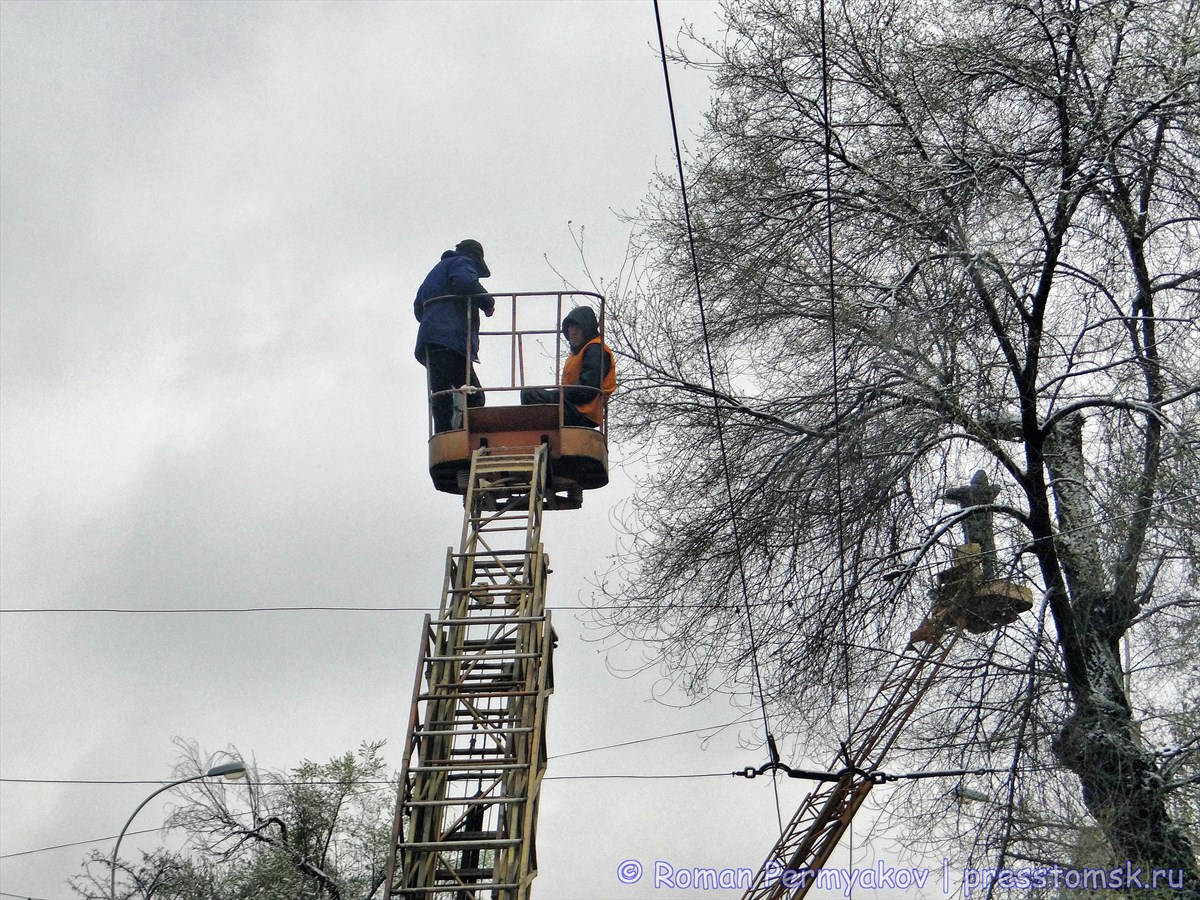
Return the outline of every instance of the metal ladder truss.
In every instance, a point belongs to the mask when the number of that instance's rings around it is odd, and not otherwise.
[[[957,628],[939,635],[940,639],[911,644],[896,660],[882,684],[853,727],[847,745],[850,759],[840,756],[830,764],[828,772],[848,771],[839,780],[820,784],[810,792],[784,830],[742,900],[776,900],[786,897],[796,900],[805,896],[816,882],[815,873],[826,864],[875,782],[867,773],[879,770],[885,757],[931,684],[961,633]]]
[[[436,619],[426,615],[404,756],[387,878],[387,897],[408,900],[524,900],[536,875],[535,826],[540,785],[546,766],[546,708],[553,685],[552,652],[555,640],[544,598],[549,563],[539,540],[547,464],[546,447],[513,449],[483,447],[473,453],[459,552],[448,552],[442,602]]]

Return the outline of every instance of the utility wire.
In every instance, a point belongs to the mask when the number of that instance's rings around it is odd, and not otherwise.
[[[71,842],[30,850],[0,854],[0,859],[7,859],[67,848],[112,842],[116,840],[116,835],[88,840]],[[156,828],[126,832],[126,836],[150,834],[162,831],[162,827]]]
[[[437,613],[437,607],[360,607],[338,606],[275,606],[271,607],[212,607],[206,608],[190,607],[168,608],[102,607],[20,607],[0,608],[0,613],[25,614],[48,613],[74,614],[82,613],[123,614],[153,614],[158,615],[191,614],[262,613],[291,612],[404,612]],[[554,611],[584,611],[612,609],[616,606],[549,605],[545,608]],[[693,604],[678,604],[676,608],[697,608],[712,609],[711,604],[697,603]],[[760,606],[771,605],[767,600],[753,605]]]
[[[550,760],[653,742],[670,738],[709,731],[717,731],[746,722],[747,718],[743,716],[729,722],[632,740],[615,744],[587,748],[549,756]],[[0,777],[0,783],[61,784],[158,785],[170,784],[170,781],[154,780],[88,779],[44,779]],[[268,783],[273,784],[336,784],[342,782],[328,782],[285,780],[277,780]],[[359,783],[390,784],[386,781],[364,781]],[[262,784],[269,782],[247,782],[240,779],[239,784],[253,783]]]
[[[609,773],[545,776],[542,780],[611,779],[636,779],[665,780],[685,778],[727,777],[729,772],[714,773],[691,773],[635,774]],[[96,785],[119,786],[131,785],[152,786],[168,786],[173,782],[142,780],[68,779],[38,779],[0,778],[0,783],[58,785]],[[275,779],[268,781],[255,781],[240,779],[237,784],[261,787],[268,787],[292,785],[319,786],[340,786],[346,782],[335,780],[301,780]],[[395,788],[397,782],[390,780],[359,780],[355,784]]]
[[[846,598],[847,575],[845,558],[846,546],[844,529],[845,507],[843,492],[842,437],[840,398],[840,374],[837,320],[837,295],[835,287],[835,261],[832,204],[832,175],[831,170],[832,142],[829,62],[827,40],[827,20],[825,0],[818,0],[821,82],[820,100],[822,111],[823,149],[825,262],[828,276],[831,368],[834,439],[834,465],[839,592],[843,600],[839,610],[842,633],[842,658],[845,679],[844,684],[847,740],[842,744],[848,765],[850,761],[849,743],[854,731],[851,707],[850,637]],[[848,824],[850,851],[853,855],[854,840],[853,819]]]
[[[111,614],[142,614],[165,615],[247,613],[306,612],[437,612],[437,607],[423,606],[353,606],[308,605],[304,606],[200,607],[164,608],[105,607],[18,607],[0,608],[0,614],[83,614],[88,613]],[[1091,523],[1055,532],[1054,536],[1059,538],[1093,530],[1098,526],[1116,523],[1144,510],[1141,509],[1094,519]],[[938,570],[944,567],[944,562],[931,561],[918,564],[900,564],[881,577],[894,577],[903,573],[915,573]],[[547,609],[554,611],[600,611],[618,608],[613,604],[577,605],[548,605]],[[1200,493],[1191,493],[1173,497],[1169,497],[1148,506],[1148,510],[1162,509],[1180,503],[1200,498]],[[703,603],[677,604],[680,609],[712,609],[710,604]],[[775,601],[748,601],[751,607],[764,607],[776,605]],[[990,554],[998,558],[1002,551],[998,549]]]
[[[283,606],[268,609],[226,608],[190,608],[84,607],[18,607],[0,608],[0,614],[10,614],[14,616],[59,615],[90,615],[95,614],[133,616],[142,615],[163,616],[240,614],[269,612],[274,613],[307,612],[308,609]],[[547,606],[548,610],[566,610],[602,612],[619,608],[615,606],[593,606],[557,607]],[[727,611],[729,607],[718,608],[706,603],[681,604],[674,604],[675,609],[701,609],[713,612]],[[372,612],[389,613],[397,610],[383,608],[353,609],[342,607],[327,607],[323,612]],[[773,600],[751,601],[750,606],[754,608],[767,608],[780,607],[783,603]],[[423,609],[414,612],[437,612]],[[897,573],[908,570],[892,569]]]
[[[746,722],[746,716],[719,726],[710,726],[646,738],[638,739],[597,747],[550,755],[547,759],[552,760],[606,750],[627,747],[665,739],[708,731],[716,731]]]
[[[895,781],[970,775],[998,774],[1011,775],[1011,767],[991,768],[919,770],[903,773],[889,773],[885,770],[862,770],[849,767],[835,772],[794,768],[781,763],[773,766],[769,764],[758,768],[748,767],[731,772],[707,773],[593,773],[544,776],[544,780],[612,779],[623,780],[669,780],[736,776],[754,778],[769,769],[785,771],[790,777],[832,781],[846,773],[864,775],[880,783]],[[0,783],[49,785],[162,786],[171,785],[171,781],[151,780],[0,778]],[[267,781],[243,780],[236,784],[263,787],[294,786],[340,786],[346,783],[338,780],[314,780],[274,779]],[[394,789],[398,785],[394,779],[364,779],[356,781],[355,785]],[[1021,768],[1023,772],[1062,772],[1061,767],[1050,765],[1035,765]],[[0,858],[23,855],[23,853],[0,854]],[[57,849],[50,846],[41,850]]]
[[[932,770],[922,770],[900,773],[890,773],[884,770],[861,770],[847,769],[837,772],[785,768],[789,777],[821,781],[835,781],[847,776],[860,775],[878,784],[907,780],[918,780],[995,774],[1010,775],[1010,768],[984,768]],[[544,780],[570,781],[577,780],[686,780],[737,777],[755,778],[758,773],[755,769],[744,769],[732,772],[700,773],[628,774],[588,774],[545,776]],[[162,785],[172,782],[147,781],[20,779],[0,778],[0,782],[51,784]],[[104,843],[116,840],[114,835],[87,840],[76,841],[23,851],[0,854],[1,860],[72,847]],[[288,784],[325,785],[340,785],[339,781],[293,781],[247,782],[243,781],[238,783],[270,786]],[[397,786],[394,781],[364,780],[356,784],[393,789]],[[1057,766],[1031,766],[1024,771],[1061,771]],[[164,827],[128,832],[127,835],[142,835],[164,831]],[[1188,747],[1176,750],[1160,751],[1160,755],[1191,752]]]
[[[713,409],[727,502],[740,584],[746,616],[753,674],[757,690],[766,740],[773,760],[778,761],[778,753],[771,727],[757,654],[757,643],[744,564],[742,540],[733,493],[731,472],[719,402],[717,398],[717,379],[713,359],[688,198],[682,158],[682,151],[670,79],[668,61],[658,0],[654,0],[655,19],[676,159],[683,214],[688,237],[688,244],[708,373],[713,395]],[[773,779],[778,826],[781,834],[784,830],[777,782]]]
[[[728,778],[730,773],[725,772],[717,773],[683,773],[661,774],[585,774],[575,775],[543,776],[542,781],[597,780],[679,780],[717,778]]]
[[[796,769],[780,764],[780,768],[793,778],[823,781],[834,781],[847,776],[860,775],[880,785],[898,781],[994,774],[1011,775],[1010,768],[983,768],[936,770],[921,770],[903,773],[889,773],[883,770],[862,771],[847,769],[837,772]],[[545,780],[571,781],[578,780],[653,780],[657,781],[736,777],[754,778],[761,773],[752,767],[732,772],[698,773],[632,774],[609,773],[545,776]],[[0,777],[0,783],[46,784],[131,785],[153,786],[171,784],[166,781],[90,779],[25,779]],[[551,759],[640,744],[662,739],[728,727],[746,721],[741,718],[728,723],[561,754]],[[0,859],[8,859],[73,847],[105,843],[115,840],[115,835],[64,843],[23,851],[0,854]],[[340,781],[274,780],[269,782],[239,782],[258,786],[303,785],[341,785]],[[396,788],[395,780],[361,780],[358,785],[371,785],[373,790]],[[1195,748],[1181,747],[1155,752],[1159,758],[1196,753]],[[130,835],[143,835],[163,831],[163,827],[126,832]],[[1061,771],[1056,766],[1030,766],[1025,771]]]
[[[605,773],[543,776],[543,781],[630,780],[643,781],[662,781],[729,778],[731,773],[723,771],[704,773],[678,773],[644,774]],[[3,783],[138,785],[148,786],[169,784],[172,782],[146,781],[71,780],[0,778]],[[104,843],[116,840],[114,835],[94,839],[71,842],[23,851],[0,854],[0,859],[7,859],[72,847]],[[299,784],[317,786],[343,784],[338,781],[291,781],[249,782],[244,780],[237,782],[242,785],[271,786],[290,784]],[[397,785],[394,781],[365,780],[356,783],[360,785],[372,785],[374,790],[395,790]],[[165,827],[126,832],[126,835],[141,835],[164,831]]]
[[[670,738],[709,731],[717,731],[746,722],[745,716],[726,723],[633,740],[615,744],[578,750],[551,756],[550,760],[647,743]],[[544,776],[550,780],[666,780],[727,777],[727,773],[713,773],[681,774],[676,773],[657,775],[590,774],[576,775]],[[152,786],[170,784],[163,781],[99,779],[30,779],[0,777],[0,783],[70,785],[135,785]],[[79,841],[13,853],[0,854],[0,859],[15,857],[70,847],[112,841],[116,836],[110,836],[89,841]],[[260,785],[297,784],[337,784],[341,782],[290,781],[278,780],[269,782],[240,782]],[[395,781],[359,781],[359,783],[376,785],[380,788],[395,789]],[[162,829],[149,829],[129,834],[145,834],[155,832]]]

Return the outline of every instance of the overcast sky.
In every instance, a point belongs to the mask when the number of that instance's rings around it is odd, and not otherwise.
[[[436,607],[446,547],[459,539],[461,504],[433,490],[426,472],[423,371],[413,360],[413,292],[442,251],[467,236],[485,244],[495,291],[558,289],[554,268],[584,282],[570,229],[583,229],[591,273],[609,281],[621,270],[629,228],[617,214],[636,210],[656,170],[674,167],[651,2],[111,3],[4,0],[0,7],[0,590],[0,773],[5,779],[168,780],[178,735],[212,752],[233,743],[271,770],[329,758],[381,737],[398,765],[416,658],[420,612],[236,612],[249,606]],[[751,726],[552,760],[541,807],[537,899],[680,896],[616,880],[623,859],[688,867],[755,867],[777,836],[774,796],[767,779],[570,780],[561,776],[725,773],[764,761]],[[551,756],[733,721],[743,713],[720,698],[686,710],[652,701],[661,683],[654,672],[620,680],[608,668],[636,662],[637,650],[612,655],[571,609],[559,609]],[[62,898],[91,845],[30,854],[24,851],[114,835],[152,786],[4,783],[0,787],[0,896]],[[558,608],[584,604],[616,543],[612,517],[630,485],[619,470],[610,488],[588,495],[584,511],[550,513],[542,535],[554,566],[549,601]],[[669,35],[686,19],[716,31],[715,4],[666,0],[661,6]],[[683,123],[695,129],[706,100],[702,76],[673,73]],[[16,612],[30,608],[230,611],[212,613]],[[781,785],[786,818],[807,786]],[[149,805],[134,830],[160,825],[164,809]]]

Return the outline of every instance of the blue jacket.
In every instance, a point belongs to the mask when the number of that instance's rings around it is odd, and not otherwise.
[[[414,303],[414,313],[420,324],[415,352],[416,358],[424,365],[426,346],[449,349],[465,355],[469,350],[472,360],[478,360],[479,333],[479,309],[489,316],[494,312],[495,301],[485,290],[478,279],[491,275],[485,263],[467,254],[448,249],[430,272],[418,290]]]

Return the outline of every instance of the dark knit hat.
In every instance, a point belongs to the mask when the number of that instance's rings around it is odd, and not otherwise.
[[[470,256],[477,262],[479,271],[479,277],[482,278],[490,277],[491,273],[484,258],[484,250],[480,242],[472,239],[466,239],[456,244],[455,251]]]

